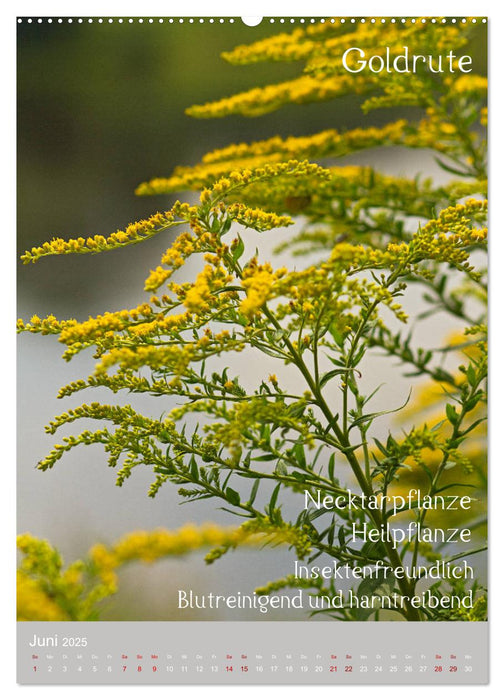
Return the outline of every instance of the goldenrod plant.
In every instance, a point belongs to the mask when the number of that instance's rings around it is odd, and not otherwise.
[[[332,100],[351,95],[360,99],[367,122],[358,128],[235,144],[207,153],[198,163],[138,185],[137,194],[146,196],[193,190],[200,196],[105,235],[50,240],[23,254],[27,265],[49,255],[103,253],[181,228],[181,232],[146,276],[144,298],[135,306],[83,320],[33,317],[18,324],[20,331],[58,335],[66,361],[90,347],[97,361],[93,373],[60,389],[60,399],[94,388],[159,397],[158,418],[142,415],[131,405],[87,403],[58,415],[45,429],[51,434],[83,418],[95,420],[98,426],[63,438],[37,466],[46,471],[77,445],[102,444],[121,486],[139,466],[153,469],[152,498],[164,484],[175,485],[185,502],[211,499],[244,522],[252,532],[286,540],[296,557],[292,572],[257,589],[263,596],[282,589],[302,589],[318,612],[342,620],[388,619],[425,620],[485,619],[484,571],[475,555],[485,549],[486,283],[486,81],[473,64],[473,43],[482,19],[417,18],[402,22],[324,20],[232,50],[222,56],[232,64],[293,61],[302,66],[298,77],[188,109],[188,114],[200,119],[237,114],[252,117],[289,105]],[[447,177],[438,182],[420,172],[397,177],[370,165],[348,165],[354,153],[380,147],[382,164],[387,164],[387,147],[402,147],[411,169],[416,149],[427,149]],[[379,357],[410,380],[411,390],[390,405],[380,403],[381,370],[374,373],[371,360]],[[248,228],[275,242],[290,267],[251,248]],[[451,339],[441,343],[429,326],[435,314],[442,314]],[[263,357],[259,371],[232,370],[240,358]],[[183,273],[187,259],[199,268],[195,277]],[[396,118],[372,123],[376,109]],[[166,413],[165,397],[177,397],[177,406]],[[240,542],[233,540],[218,551],[219,556]],[[345,572],[346,587],[334,571]]]

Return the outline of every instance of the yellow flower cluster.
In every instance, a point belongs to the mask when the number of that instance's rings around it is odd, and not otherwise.
[[[442,118],[432,110],[427,109],[427,118],[421,120],[414,129],[409,129],[404,140],[404,145],[411,148],[430,148],[441,153],[449,153],[453,145],[457,143],[458,136],[453,123]]]
[[[240,203],[236,203],[230,205],[227,209],[227,214],[229,218],[246,227],[254,229],[261,232],[276,228],[280,228],[288,226],[294,223],[292,219],[288,216],[280,216],[274,213],[266,212],[261,209],[248,207]]]
[[[205,237],[199,239],[187,232],[184,232],[179,235],[171,246],[164,253],[161,260],[162,264],[167,266],[167,269],[159,266],[154,270],[151,270],[150,274],[145,283],[144,287],[145,291],[155,291],[170,277],[175,270],[180,268],[188,257],[193,253],[200,249],[205,242]]]
[[[192,318],[192,314],[188,311],[180,314],[157,315],[155,319],[151,321],[128,327],[128,333],[136,338],[144,338],[156,336],[158,337],[166,334],[170,334],[174,331],[180,331],[188,326]]]
[[[207,264],[202,271],[198,274],[194,283],[188,290],[186,294],[183,302],[189,312],[196,314],[200,314],[209,310],[212,301],[215,300],[215,292],[219,289],[223,289],[232,279],[221,266],[217,267]]]
[[[172,274],[174,270],[157,266],[154,270],[150,270],[150,274],[145,281],[144,288],[145,291],[151,291],[153,292],[159,289],[167,280]]]
[[[485,246],[487,237],[487,228],[473,228],[471,219],[480,220],[486,217],[486,201],[480,200],[467,200],[466,203],[447,208],[441,212],[438,218],[430,221],[416,233],[410,244],[410,259],[413,263],[430,259],[449,263],[458,269],[464,271],[473,279],[479,279],[479,273],[475,272],[469,262],[469,249],[478,246]]]
[[[356,245],[349,243],[343,242],[336,245],[333,249],[329,258],[328,266],[334,265],[340,269],[355,270],[359,270],[376,267],[376,268],[392,266],[399,263],[408,254],[409,248],[408,244],[404,243],[400,244],[389,244],[385,250],[375,249],[361,245]]]
[[[47,541],[38,539],[27,533],[18,537],[18,548],[23,555],[17,574],[17,619],[21,621],[32,621],[83,620],[96,618],[102,600],[117,592],[118,586],[118,568],[132,562],[153,563],[163,558],[184,556],[203,548],[216,548],[206,557],[209,564],[226,551],[241,545],[256,547],[268,543],[294,545],[301,552],[309,551],[309,538],[293,526],[286,523],[274,525],[264,518],[259,522],[246,523],[236,528],[207,523],[201,525],[187,524],[176,530],[137,531],[126,535],[110,546],[100,543],[95,544],[84,559],[75,561],[65,568],[59,553]]]
[[[226,98],[199,106],[194,106],[186,110],[187,115],[198,118],[213,118],[236,114],[247,116],[259,116],[275,110],[286,103],[295,103],[299,104],[316,101],[326,101],[345,94],[351,91],[360,95],[369,89],[368,81],[361,76],[347,73],[327,78],[320,78],[306,75],[274,85],[257,88]]]
[[[172,422],[168,420],[159,421],[151,419],[137,413],[130,405],[122,406],[114,406],[93,402],[90,404],[84,404],[58,416],[46,426],[46,432],[50,434],[54,434],[58,428],[62,426],[83,418],[91,418],[97,420],[108,420],[123,427],[131,427],[148,431],[150,435],[158,435],[170,430],[173,426]]]
[[[476,74],[466,75],[461,76],[452,82],[452,89],[454,93],[466,96],[473,94],[484,98],[487,94],[488,88],[488,78]]]
[[[341,331],[351,323],[352,318],[349,312],[355,303],[354,295],[360,288],[357,280],[348,279],[346,283],[344,277],[335,266],[328,264],[323,264],[319,266],[312,266],[301,271],[288,272],[275,286],[275,295],[281,299],[288,299],[287,303],[280,303],[275,309],[276,318],[283,319],[290,316],[289,329],[293,330],[301,325],[307,329],[319,323],[323,325],[330,322]]]
[[[59,341],[69,348],[63,356],[67,359],[82,349],[99,340],[110,339],[116,334],[126,330],[134,334],[141,334],[145,329],[145,319],[151,319],[156,314],[148,303],[141,303],[135,308],[113,312],[107,312],[94,318],[90,317],[87,321],[79,322],[74,319],[59,321],[51,315],[44,319],[34,316],[26,323],[20,318],[17,323],[17,330],[45,334],[59,334]],[[181,316],[158,319],[158,331],[166,330],[177,325],[185,317]]]
[[[116,312],[107,312],[94,318],[92,316],[86,321],[80,323],[76,321],[71,322],[67,321],[61,331],[59,341],[69,346],[78,343],[83,343],[88,344],[98,339],[121,331],[127,328],[130,324],[140,322],[144,319],[152,317],[154,313],[150,305],[145,302],[134,308],[127,310],[126,309]]]
[[[324,169],[314,170],[317,166],[310,164],[312,168],[307,168],[307,162],[300,159],[312,157],[325,148],[324,143],[327,134],[328,143],[332,138],[341,140],[345,138],[334,131],[322,133],[321,138],[307,136],[303,145],[300,138],[287,139],[283,148],[284,141],[278,137],[249,145],[241,144],[208,154],[201,163],[191,167],[178,167],[170,178],[158,178],[142,184],[137,188],[137,194],[142,195],[162,194],[184,190],[208,188],[219,179],[224,178],[224,186],[232,192],[236,192],[236,185],[247,185],[262,179],[291,174],[300,178],[304,175],[324,178]],[[230,175],[234,173],[256,173],[257,177],[253,177],[246,182],[236,183]],[[204,203],[212,197],[212,190],[204,189],[202,196]],[[288,161],[292,170],[296,162],[297,173],[285,171],[286,164],[280,161]],[[221,196],[225,194],[221,184],[215,194]],[[279,163],[276,170],[271,167]],[[257,153],[252,152],[257,147]],[[370,134],[371,140],[374,134]]]
[[[197,208],[176,201],[172,209],[163,213],[158,212],[147,219],[132,223],[124,230],[119,230],[107,237],[97,235],[93,237],[64,240],[60,238],[55,238],[39,247],[35,247],[20,257],[24,264],[35,262],[43,256],[77,253],[96,253],[111,250],[128,245],[135,244],[147,239],[172,226],[177,225],[184,221],[190,221],[197,216]]]
[[[210,265],[206,265],[203,271],[199,273],[194,284],[192,286],[188,291],[185,297],[184,303],[188,310],[193,313],[198,313],[207,311],[210,308],[209,303],[212,296],[209,281],[213,273],[213,269]]]
[[[187,343],[183,347],[167,345],[163,346],[141,345],[133,349],[128,347],[114,348],[104,355],[96,366],[95,371],[97,376],[106,373],[109,368],[117,364],[124,370],[137,370],[143,367],[149,367],[153,369],[162,369],[172,372],[177,378],[184,373],[193,357],[195,350],[193,344]]]
[[[299,558],[304,558],[311,550],[311,542],[309,537],[305,531],[287,522],[283,522],[273,523],[270,518],[262,516],[245,522],[235,531],[236,542],[226,543],[210,552],[204,559],[210,564],[227,552],[231,547],[235,547],[251,538],[253,543],[266,543],[271,545],[286,544],[295,548]]]
[[[193,172],[191,168],[183,167],[180,166],[175,169],[170,179],[169,189],[167,189],[167,178],[160,177],[151,179],[150,181],[139,184],[134,192],[139,196],[163,194],[170,191],[194,190],[203,188],[215,181],[216,177],[213,173]],[[217,173],[217,177],[224,175],[230,169],[222,169]],[[251,167],[260,164],[262,161],[258,163],[252,163]],[[248,164],[241,164],[242,166],[249,165]],[[207,197],[207,192],[203,194]]]
[[[248,64],[271,60],[275,61],[280,60],[286,61],[305,60],[311,55],[317,45],[315,41],[307,37],[307,33],[305,29],[295,29],[291,34],[283,33],[277,34],[249,45],[241,45],[236,47],[231,51],[224,52],[221,54],[224,59],[230,63],[238,65],[243,64]]]
[[[228,193],[255,183],[283,177],[292,178],[299,178],[305,176],[315,176],[322,179],[328,178],[330,174],[328,170],[315,163],[311,163],[306,160],[290,159],[277,164],[265,163],[263,166],[252,169],[234,169],[225,177],[220,178],[213,184],[208,193],[208,198],[213,198],[216,194],[218,198],[224,196]]]
[[[431,259],[448,262],[468,270],[466,263],[468,256],[466,248],[486,243],[487,228],[473,228],[471,220],[484,220],[488,206],[486,200],[468,199],[465,203],[449,207],[441,211],[438,218],[430,220],[414,235],[409,243],[389,243],[384,250],[376,249],[349,243],[341,243],[335,246],[329,259],[329,263],[341,265],[350,270],[365,269],[371,267],[385,267],[393,269],[406,263],[410,265],[420,260]]]
[[[407,124],[406,120],[401,119],[380,127],[358,128],[341,132],[335,129],[331,129],[307,136],[281,138],[277,136],[261,141],[248,143],[233,144],[224,148],[214,150],[205,155],[201,162],[200,166],[255,157],[261,157],[267,160],[278,154],[283,159],[312,159],[330,156],[343,156],[354,150],[373,147],[379,145],[394,145],[400,142],[404,136],[404,131]],[[187,167],[184,172],[191,170]]]
[[[270,264],[259,265],[254,258],[250,264],[246,267],[243,274],[243,278],[241,283],[247,294],[240,304],[240,310],[245,316],[250,317],[258,313],[262,306],[268,298],[275,278]]]
[[[83,592],[83,564],[78,560],[63,570],[63,560],[57,551],[45,540],[40,540],[28,533],[17,536],[17,548],[23,556],[19,565],[17,575],[17,603],[19,620],[71,620],[80,608],[79,601]]]
[[[24,556],[22,571],[29,573],[37,574],[45,570],[52,575],[60,570],[62,563],[61,557],[57,551],[53,549],[47,540],[40,540],[27,533],[17,536],[17,547]]]
[[[139,560],[145,562],[152,562],[168,556],[182,556],[204,547],[212,547],[228,544],[234,547],[242,543],[249,537],[249,533],[240,528],[219,526],[212,523],[206,523],[200,526],[189,523],[174,531],[161,530],[133,532],[122,538],[109,549],[116,567],[134,560]]]
[[[69,619],[67,613],[44,591],[39,582],[23,573],[18,570],[17,577],[17,617],[18,621],[63,621]]]
[[[18,319],[17,324],[17,329],[19,332],[26,331],[34,333],[39,333],[43,335],[60,333],[63,329],[76,323],[76,320],[72,319],[65,321],[60,321],[52,314],[43,319],[36,315],[32,316],[29,322],[25,322],[21,319]]]
[[[426,234],[431,235],[448,232],[466,234],[473,238],[475,242],[485,238],[486,230],[472,229],[471,220],[481,221],[485,219],[487,214],[488,204],[487,200],[468,199],[465,203],[449,207],[440,212],[439,217],[430,221],[422,227],[422,231]]]
[[[114,555],[104,544],[98,543],[93,546],[89,552],[89,557],[93,573],[100,579],[101,585],[105,589],[100,588],[100,592],[103,597],[116,593],[118,586],[118,576],[115,570],[118,567],[119,563]]]
[[[109,436],[106,430],[98,430],[93,432],[86,430],[79,435],[64,437],[62,443],[64,444],[56,444],[48,455],[37,463],[38,470],[44,471],[53,468],[54,464],[67,452],[68,452],[78,445],[83,444],[88,445],[102,443],[106,443]]]

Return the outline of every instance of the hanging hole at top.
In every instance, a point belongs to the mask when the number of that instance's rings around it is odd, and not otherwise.
[[[260,24],[263,18],[261,17],[247,16],[241,18],[242,22],[246,25],[250,27],[252,27],[256,26]]]

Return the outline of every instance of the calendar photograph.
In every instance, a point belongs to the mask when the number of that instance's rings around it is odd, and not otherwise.
[[[17,18],[17,350],[17,576],[18,684],[488,684],[487,457],[487,18],[478,16],[306,17],[21,16]]]

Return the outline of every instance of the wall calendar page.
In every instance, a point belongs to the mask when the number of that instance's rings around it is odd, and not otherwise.
[[[488,683],[486,382],[487,376],[487,18],[480,16],[22,16],[17,17],[18,293],[17,681],[21,685],[483,685]]]

